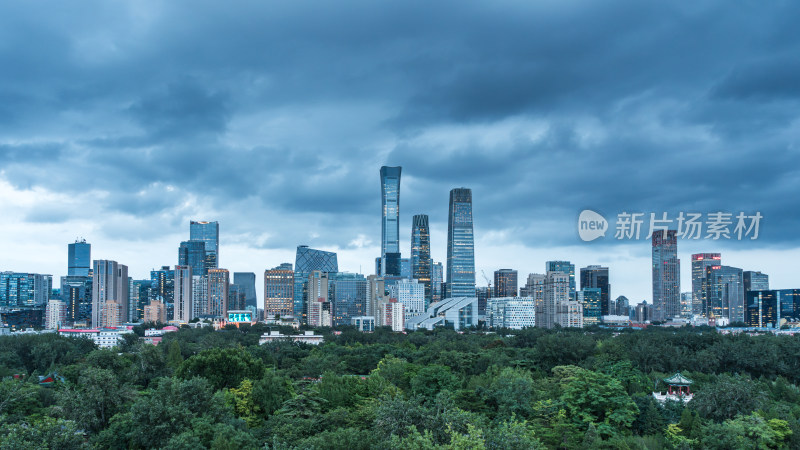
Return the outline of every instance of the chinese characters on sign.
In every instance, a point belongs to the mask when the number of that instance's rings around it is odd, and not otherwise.
[[[747,215],[742,211],[735,216],[731,213],[719,212],[708,213],[705,217],[700,213],[687,213],[681,212],[674,218],[670,218],[667,213],[649,213],[648,232],[645,239],[650,239],[655,232],[665,232],[669,229],[677,230],[677,238],[698,240],[702,238],[716,240],[723,239],[734,239],[741,240],[747,238],[754,240],[758,238],[760,222],[763,217],[759,211],[752,215]],[[617,215],[615,238],[619,240],[627,239],[636,240],[641,239],[643,226],[647,217],[646,213],[633,213],[623,212]]]

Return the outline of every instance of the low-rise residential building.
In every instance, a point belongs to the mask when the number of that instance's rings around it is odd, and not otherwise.
[[[124,335],[133,333],[132,330],[126,327],[118,328],[104,328],[82,329],[62,329],[58,330],[59,336],[78,337],[91,339],[101,348],[113,348],[123,341]]]

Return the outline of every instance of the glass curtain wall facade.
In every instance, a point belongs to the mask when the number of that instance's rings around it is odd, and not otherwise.
[[[382,166],[380,170],[382,209],[382,237],[381,241],[382,275],[389,275],[400,276],[399,224],[399,214],[401,167]]]
[[[672,230],[654,232],[652,236],[652,275],[653,297],[653,320],[660,321],[680,316],[680,262],[677,256],[677,230]]]
[[[707,316],[706,306],[708,302],[705,297],[706,289],[704,284],[706,275],[706,268],[710,266],[721,266],[721,253],[700,253],[691,255],[692,261],[691,265],[692,275],[692,313],[700,315]]]
[[[447,265],[447,273],[446,298],[465,297],[475,297],[476,293],[475,286],[475,264],[472,205],[472,191],[467,188],[457,188],[450,191],[448,222]]]
[[[308,277],[312,271],[318,271],[332,273],[338,272],[338,263],[336,253],[313,249],[305,245],[297,246],[294,277],[293,314],[302,323],[307,323],[307,296],[306,289]]]
[[[68,276],[81,276],[88,277],[91,269],[91,245],[84,240],[76,241],[76,242],[68,245]]]
[[[430,303],[432,298],[432,278],[431,273],[432,263],[430,251],[430,238],[429,219],[427,215],[416,215],[413,217],[411,241],[411,267],[412,277],[424,285],[426,305]]]
[[[196,221],[190,221],[190,240],[197,241],[203,241],[205,245],[206,259],[205,264],[207,268],[215,268],[219,267],[219,226],[218,222]]]

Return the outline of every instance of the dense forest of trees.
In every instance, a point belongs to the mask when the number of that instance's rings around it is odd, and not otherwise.
[[[800,339],[787,336],[722,336],[711,328],[681,329],[654,328],[618,333],[599,329],[502,331],[497,333],[437,331],[402,334],[381,330],[366,335],[347,328],[337,335],[325,330],[325,343],[319,347],[284,342],[258,346],[265,325],[219,330],[185,328],[166,335],[159,346],[143,344],[132,334],[115,350],[99,350],[91,341],[48,334],[0,337],[0,449],[52,448],[289,449],[492,449],[583,448],[656,449],[800,448]],[[661,379],[679,371],[693,380],[694,399],[685,406],[677,402],[657,403],[650,393],[666,389]],[[64,379],[50,386],[39,386],[38,376],[56,372]]]

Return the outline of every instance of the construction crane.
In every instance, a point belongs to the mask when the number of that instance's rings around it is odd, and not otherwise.
[[[481,271],[482,275],[487,283],[488,289],[488,296],[491,297],[492,295],[491,285],[492,285],[491,281],[487,275],[486,275],[484,270],[482,268]]]

